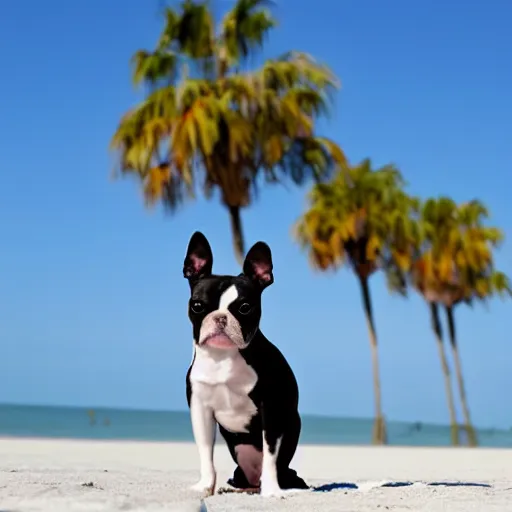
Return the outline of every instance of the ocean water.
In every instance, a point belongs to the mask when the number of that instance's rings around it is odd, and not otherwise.
[[[0,405],[0,437],[32,437],[123,440],[164,441],[193,441],[189,413],[185,411],[155,411],[108,409],[94,409],[66,407],[13,405]],[[363,445],[371,443],[372,420],[367,419],[339,418],[302,415],[303,424],[300,443],[309,444]],[[400,422],[388,422],[388,439],[390,445],[421,446],[450,446],[450,432],[447,426]],[[483,429],[478,431],[480,446],[512,448],[512,430]]]

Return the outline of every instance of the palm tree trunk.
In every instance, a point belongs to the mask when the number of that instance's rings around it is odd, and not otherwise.
[[[453,306],[445,306],[448,323],[450,341],[455,367],[461,405],[463,413],[468,442],[469,446],[477,446],[478,442],[477,441],[476,433],[472,425],[470,415],[469,408],[466,395],[461,363],[457,342],[453,310]]]
[[[450,419],[450,432],[451,444],[455,446],[459,446],[459,436],[457,420],[452,386],[450,372],[444,347],[442,329],[439,314],[438,306],[436,302],[429,302],[432,326],[432,328],[435,334],[437,346],[443,374]]]
[[[382,404],[381,393],[380,376],[377,338],[374,320],[368,281],[368,276],[358,275],[361,287],[363,302],[369,334],[372,361],[374,394],[375,406],[375,416],[372,439],[372,444],[387,444],[387,435],[385,421],[382,412]]]
[[[240,207],[236,206],[228,206],[233,242],[234,251],[237,262],[242,266],[243,266],[245,255],[245,245],[241,220],[240,213]]]

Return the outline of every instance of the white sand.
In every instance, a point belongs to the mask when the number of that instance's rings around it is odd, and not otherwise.
[[[349,512],[380,511],[407,512],[420,511],[503,512],[512,511],[512,450],[348,447],[324,447],[302,446],[292,464],[310,484],[346,483],[355,484],[359,488],[343,488],[327,492],[305,491],[283,499],[263,498],[259,496],[227,494],[206,498],[205,503],[207,512],[232,511],[266,511],[287,510],[295,512],[336,511]],[[199,511],[200,500],[187,488],[198,479],[198,458],[194,444],[159,443],[0,439],[0,512],[19,512],[46,511],[56,512],[95,511],[99,512],[128,511],[134,512]],[[224,445],[217,445],[216,457],[220,486],[230,477],[234,466]],[[386,482],[412,482],[411,486],[381,487]],[[457,486],[431,486],[432,482],[451,482],[461,484]]]

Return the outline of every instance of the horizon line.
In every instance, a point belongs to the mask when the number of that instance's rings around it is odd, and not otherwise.
[[[55,404],[8,402],[0,401],[0,407],[9,406],[41,408],[80,409],[98,411],[105,410],[123,412],[175,413],[189,413],[188,409],[160,409],[144,408],[132,406],[112,406]],[[301,412],[302,417],[338,420],[365,421],[372,422],[375,418],[369,417],[344,416],[314,413]],[[450,424],[446,423],[440,423],[418,420],[411,420],[389,419],[385,417],[386,423],[399,424],[419,424],[426,426],[440,428],[450,428]],[[497,431],[508,432],[512,431],[512,427],[476,426],[477,431]],[[459,421],[459,427],[463,428],[464,424]]]

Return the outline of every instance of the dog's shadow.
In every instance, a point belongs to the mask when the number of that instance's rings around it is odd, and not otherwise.
[[[360,488],[357,484],[348,482],[334,482],[318,486],[311,488],[315,492],[331,492],[337,490],[357,490]],[[493,487],[489,484],[474,482],[447,482],[437,481],[435,482],[429,482],[423,483],[424,485],[436,487],[471,487],[489,488]],[[375,486],[375,488],[404,487],[408,487],[421,482],[403,481],[399,481],[395,482],[388,482]]]

